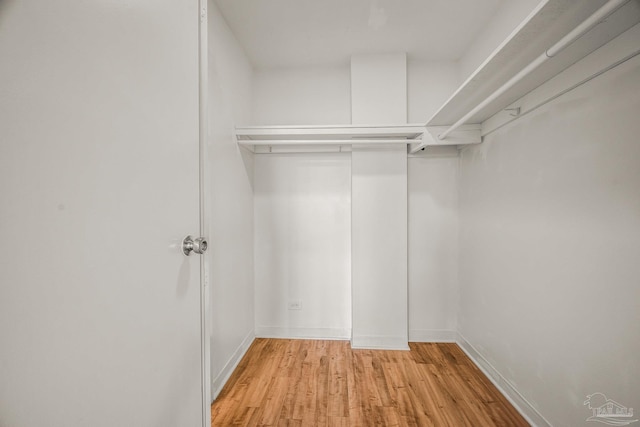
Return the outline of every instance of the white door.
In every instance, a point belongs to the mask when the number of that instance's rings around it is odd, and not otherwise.
[[[198,426],[203,425],[200,311],[200,256],[184,257],[179,245],[185,234],[199,234],[199,165],[198,0],[108,1],[57,0],[0,0],[0,426]]]

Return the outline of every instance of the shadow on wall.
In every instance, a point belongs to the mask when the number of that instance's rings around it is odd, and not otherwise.
[[[15,0],[0,0],[0,12],[6,12],[7,8],[12,4],[15,3]],[[0,19],[2,16],[4,15],[0,15]]]
[[[12,6],[17,2],[14,0],[0,0],[0,23],[1,25],[3,21],[3,17],[7,16],[10,7]]]
[[[254,190],[254,174],[253,172],[254,168],[253,163],[254,165],[254,154],[248,150],[240,147],[237,147],[240,151],[241,156],[244,166],[252,191]]]

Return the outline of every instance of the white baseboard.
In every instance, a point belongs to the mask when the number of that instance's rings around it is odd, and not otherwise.
[[[256,327],[256,337],[263,338],[303,339],[316,339],[339,340],[349,340],[351,335],[351,330],[347,328],[299,328],[277,327],[263,327]]]
[[[352,337],[351,346],[354,349],[373,349],[396,350],[409,350],[407,337],[385,336],[369,336],[361,335]]]
[[[454,330],[426,329],[409,329],[409,342],[438,342],[451,343],[457,341],[457,332]]]
[[[237,366],[255,339],[255,335],[252,330],[244,339],[233,354],[219,374],[212,381],[212,401],[215,400]]]
[[[551,427],[551,425],[517,390],[498,370],[491,365],[482,354],[478,351],[458,332],[456,342],[467,355],[516,409],[526,420],[530,424],[535,427]]]

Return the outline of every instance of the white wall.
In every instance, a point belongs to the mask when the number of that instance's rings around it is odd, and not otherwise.
[[[258,336],[292,337],[349,338],[351,326],[351,296],[350,285],[351,273],[350,238],[351,198],[350,193],[351,179],[350,154],[256,154],[254,187],[255,203],[255,254],[256,332]],[[288,310],[288,302],[301,301],[301,310]]]
[[[251,124],[260,125],[312,124],[321,125],[351,123],[351,81],[350,68],[348,64],[341,67],[325,67],[260,69],[254,70],[253,81]],[[459,71],[458,64],[454,62],[437,62],[408,60],[407,65],[407,116],[409,123],[425,123],[459,85]]]
[[[349,64],[341,67],[280,68],[276,69],[258,69],[254,71],[253,85],[254,91],[253,95],[251,124],[262,125],[302,125],[351,124],[350,75]]]
[[[407,64],[406,53],[369,54],[351,55],[351,110],[352,124],[368,125],[373,124],[407,124]]]
[[[583,405],[587,395],[598,392],[628,407],[640,408],[640,328],[640,285],[640,145],[637,140],[640,133],[640,56],[631,60],[486,137],[482,145],[464,149],[461,159],[460,195],[461,298],[459,328],[464,338],[554,426],[586,425],[585,419],[592,413]]]
[[[463,56],[459,60],[459,83],[461,83],[469,77],[482,63],[536,7],[542,0],[505,0],[497,10],[491,21],[468,48]]]
[[[209,1],[209,109],[210,119],[207,152],[209,176],[207,180],[207,208],[210,248],[208,252],[211,314],[211,366],[212,396],[215,397],[254,336],[253,245],[253,205],[252,182],[253,155],[237,146],[234,135],[234,125],[249,122],[251,103],[252,69],[243,51],[220,14],[214,2]]]
[[[256,229],[256,322],[258,335],[305,337],[305,332],[326,337],[349,337],[351,312],[350,243],[350,154],[257,155],[255,172],[256,200],[255,213]],[[417,341],[452,340],[456,325],[457,295],[457,195],[458,151],[452,147],[435,147],[420,156],[408,159],[408,210],[409,247],[408,256],[409,330],[411,339]],[[312,292],[315,285],[324,288],[328,283],[332,294],[342,295],[340,304],[335,305],[321,298],[317,304]],[[305,268],[297,267],[301,261],[307,263],[311,257],[331,266],[337,263],[342,267],[337,270],[307,272]],[[299,232],[308,237],[313,229],[315,244],[305,249],[311,253],[302,257],[293,245]],[[303,311],[287,310],[286,302],[303,299]],[[295,275],[303,278],[290,285],[284,285],[292,268]],[[333,213],[334,219],[328,220],[326,209],[333,205],[343,207]],[[318,210],[316,204],[322,204],[321,197],[327,196],[330,204]],[[304,191],[310,195],[308,200],[299,199]],[[310,201],[314,204],[311,208],[303,208]],[[333,319],[341,319],[338,323],[331,323]],[[309,312],[317,312],[312,319]],[[321,172],[326,167],[326,176]]]
[[[409,157],[408,162],[408,255],[409,337],[410,341],[455,341],[456,322],[458,305],[458,179],[459,167],[457,147],[430,147],[418,157]]]
[[[453,62],[443,62],[421,61],[409,60],[407,66],[407,83],[408,91],[407,95],[408,111],[408,123],[425,123],[442,105],[453,93],[459,84],[459,68],[457,63]]]
[[[455,339],[458,297],[458,177],[459,169],[457,147],[430,147],[408,159],[408,285],[409,311],[409,341],[451,341]],[[410,123],[424,123],[446,101],[458,85],[458,65],[452,62],[409,61],[408,66],[408,114]]]

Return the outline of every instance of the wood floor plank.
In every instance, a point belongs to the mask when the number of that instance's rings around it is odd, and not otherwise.
[[[336,346],[329,360],[329,388],[328,415],[331,417],[348,417],[349,408],[346,358],[343,350],[344,346]]]
[[[377,390],[380,401],[381,406],[385,407],[389,407],[393,406],[393,402],[389,388],[389,385],[385,377],[385,374],[383,366],[383,361],[376,357],[372,361],[372,371],[375,382],[375,386]]]
[[[260,420],[260,425],[264,425],[268,426],[277,425],[282,409],[283,404],[286,394],[288,381],[287,377],[279,377],[275,377],[271,387],[268,389],[266,401],[260,406],[264,408],[262,416]]]
[[[212,406],[212,426],[381,426],[527,426],[526,421],[455,343],[410,343],[410,351],[352,350],[349,341],[256,339],[249,349]]]
[[[327,424],[328,395],[329,389],[329,361],[327,355],[324,354],[320,356],[319,364],[316,370],[317,384],[315,396],[316,398],[316,410],[313,424],[318,426]]]
[[[441,379],[442,372],[436,365],[428,364],[417,365],[419,374],[423,380],[424,391],[421,390],[421,400],[430,406],[429,411],[435,425],[458,426],[468,425],[468,423],[462,414],[454,399],[446,388]]]

